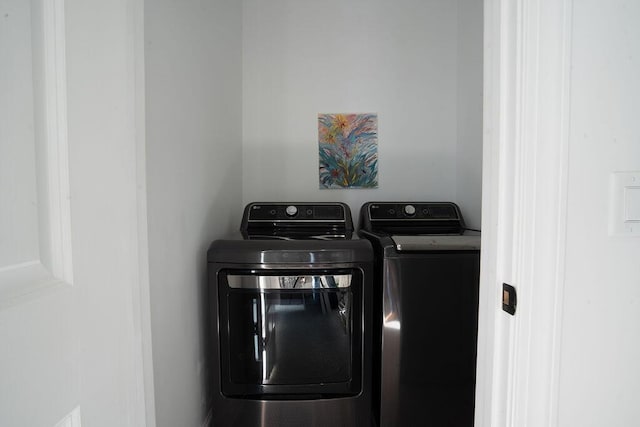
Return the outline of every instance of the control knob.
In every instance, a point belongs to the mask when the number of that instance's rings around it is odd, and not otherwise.
[[[298,211],[297,207],[293,205],[288,205],[290,206],[287,206],[285,211],[288,216],[295,216],[298,212]]]
[[[404,207],[404,211],[406,215],[411,216],[415,215],[416,211],[415,207],[412,205],[407,205]]]

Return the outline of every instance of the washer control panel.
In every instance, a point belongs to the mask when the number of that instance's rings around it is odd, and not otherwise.
[[[463,234],[465,230],[464,220],[457,205],[451,202],[420,202],[408,201],[406,202],[367,202],[362,206],[360,214],[360,229],[369,232],[389,234],[419,235],[424,234]]]
[[[459,220],[460,218],[458,210],[454,204],[450,203],[408,203],[383,202],[370,204],[368,213],[370,220],[412,220],[416,219],[425,220]]]

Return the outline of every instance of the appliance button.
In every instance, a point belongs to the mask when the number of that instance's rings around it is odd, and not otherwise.
[[[404,211],[406,215],[411,216],[415,215],[416,211],[415,207],[412,205],[407,205],[404,207]]]
[[[290,205],[286,207],[286,214],[289,216],[295,216],[298,212],[298,211],[297,207],[293,205]]]

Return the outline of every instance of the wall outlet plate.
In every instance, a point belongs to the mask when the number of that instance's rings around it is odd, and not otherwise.
[[[612,172],[610,182],[610,199],[609,222],[609,234],[612,236],[640,236],[640,171],[633,172]]]

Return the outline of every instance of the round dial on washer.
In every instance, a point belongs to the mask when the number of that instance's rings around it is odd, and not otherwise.
[[[415,214],[416,212],[416,210],[414,206],[412,205],[406,205],[404,208],[404,210],[405,214],[411,216]]]
[[[297,207],[293,205],[288,205],[290,206],[287,206],[285,211],[288,216],[295,216],[298,212],[298,211]]]

